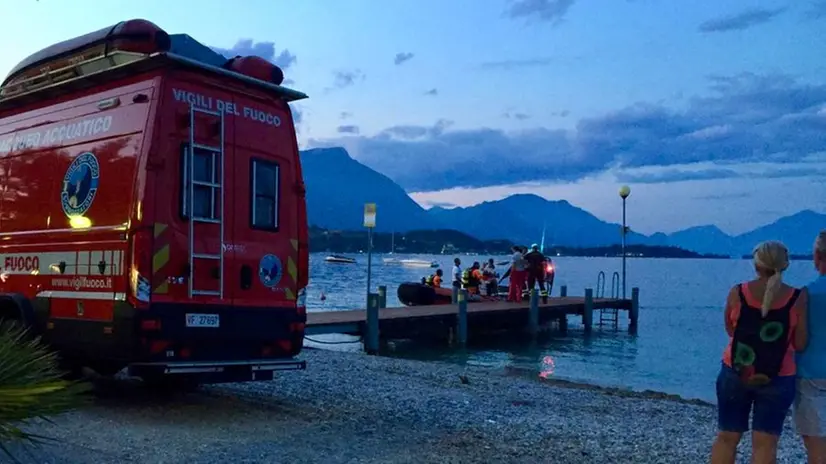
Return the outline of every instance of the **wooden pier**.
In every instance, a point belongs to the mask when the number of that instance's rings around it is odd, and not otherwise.
[[[518,331],[523,330],[535,335],[552,322],[558,322],[561,331],[567,330],[567,316],[572,315],[582,316],[583,325],[586,333],[590,332],[594,323],[594,313],[598,312],[597,324],[601,325],[607,321],[616,327],[619,320],[619,310],[628,311],[629,331],[633,333],[637,329],[639,309],[639,288],[632,288],[631,299],[593,298],[593,289],[587,288],[583,297],[567,296],[567,289],[563,285],[560,297],[549,297],[547,303],[542,303],[535,289],[528,300],[522,303],[500,302],[469,302],[465,290],[458,292],[455,304],[385,308],[386,288],[380,288],[379,293],[371,293],[368,297],[368,309],[320,312],[308,312],[305,333],[309,336],[321,334],[338,333],[362,336],[367,353],[377,353],[381,339],[451,338],[461,344],[467,343],[468,337],[491,331]]]

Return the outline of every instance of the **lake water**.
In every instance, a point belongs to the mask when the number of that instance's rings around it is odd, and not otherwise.
[[[590,337],[583,333],[580,316],[570,316],[568,335],[555,334],[538,344],[496,341],[462,350],[445,347],[429,348],[401,346],[393,355],[422,359],[435,359],[474,366],[514,367],[561,379],[639,390],[648,389],[715,402],[714,383],[727,337],[724,329],[722,312],[727,292],[731,286],[754,275],[750,260],[630,259],[627,263],[627,293],[633,286],[640,287],[640,317],[638,335],[627,334],[627,311],[620,312],[620,329],[595,327]],[[365,307],[366,302],[367,255],[351,255],[358,260],[355,265],[325,263],[323,254],[311,254],[311,275],[307,303],[309,311],[330,311]],[[560,257],[554,259],[557,270],[553,294],[558,297],[560,285],[567,285],[569,295],[583,295],[586,287],[596,287],[599,270],[607,275],[605,294],[610,297],[612,273],[621,270],[621,260],[617,258],[582,258]],[[381,254],[373,257],[372,286],[384,285],[388,287],[388,307],[401,306],[396,296],[397,284],[406,281],[416,281],[433,270],[384,265]],[[815,278],[816,274],[810,261],[794,261],[783,277],[791,285],[803,285]],[[406,255],[399,258],[412,257],[438,261],[447,275],[450,271],[453,255]],[[361,350],[360,343],[323,345],[307,340],[307,346],[331,349]],[[354,339],[343,334],[311,337],[320,341],[346,341]],[[490,256],[460,256],[464,264],[485,260]],[[494,257],[498,262],[508,258]]]

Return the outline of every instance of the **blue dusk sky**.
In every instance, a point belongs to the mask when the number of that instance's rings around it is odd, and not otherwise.
[[[4,74],[24,57],[48,45],[128,19],[147,18],[171,33],[187,33],[205,44],[235,54],[257,54],[282,65],[290,85],[311,95],[295,105],[301,147],[345,146],[354,158],[397,181],[423,206],[464,206],[517,193],[534,193],[550,199],[565,199],[609,221],[620,219],[618,187],[627,182],[632,188],[628,216],[638,232],[672,231],[695,225],[716,224],[729,233],[741,232],[805,208],[826,213],[826,19],[826,0],[298,0],[183,0],[105,1],[23,0],[7,11],[1,32],[0,67]]]

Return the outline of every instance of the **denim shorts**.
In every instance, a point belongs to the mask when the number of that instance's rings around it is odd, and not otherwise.
[[[749,416],[753,409],[752,426],[753,430],[777,436],[781,434],[786,416],[795,399],[796,387],[796,376],[777,376],[767,385],[752,387],[746,385],[732,368],[723,364],[716,382],[716,389],[718,405],[718,427],[720,431],[724,431],[742,433],[749,430]]]

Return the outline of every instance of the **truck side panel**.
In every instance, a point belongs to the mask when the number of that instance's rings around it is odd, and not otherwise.
[[[9,122],[0,119],[0,185],[4,189],[0,199],[0,233],[15,236],[15,243],[33,236],[41,237],[44,232],[57,232],[79,228],[71,224],[70,216],[84,216],[92,221],[91,227],[122,226],[129,220],[130,192],[123,192],[124,186],[131,186],[133,181],[135,156],[146,122],[148,105],[130,101],[135,93],[151,94],[152,90],[147,82],[99,94],[94,98],[73,106],[61,105],[62,109],[46,108],[31,112],[27,118]],[[101,172],[94,172],[94,185],[82,185],[85,203],[78,198],[75,191],[77,185],[67,185],[72,174],[81,175],[85,166],[96,166]],[[91,153],[95,156],[79,160],[75,166],[81,170],[68,172],[72,162],[83,153]],[[99,104],[114,99],[119,99],[116,107],[100,109]]]
[[[44,333],[44,338],[68,355],[118,356],[112,345],[128,350],[122,343],[132,331],[128,324],[121,327],[115,314],[124,308],[117,307],[125,300],[127,264],[126,230],[136,208],[133,195],[139,155],[144,147],[143,133],[146,126],[155,84],[152,79],[145,79],[79,98],[0,119],[0,231],[0,263],[3,267],[0,283],[0,293],[18,293],[31,300],[36,314],[36,328]]]

